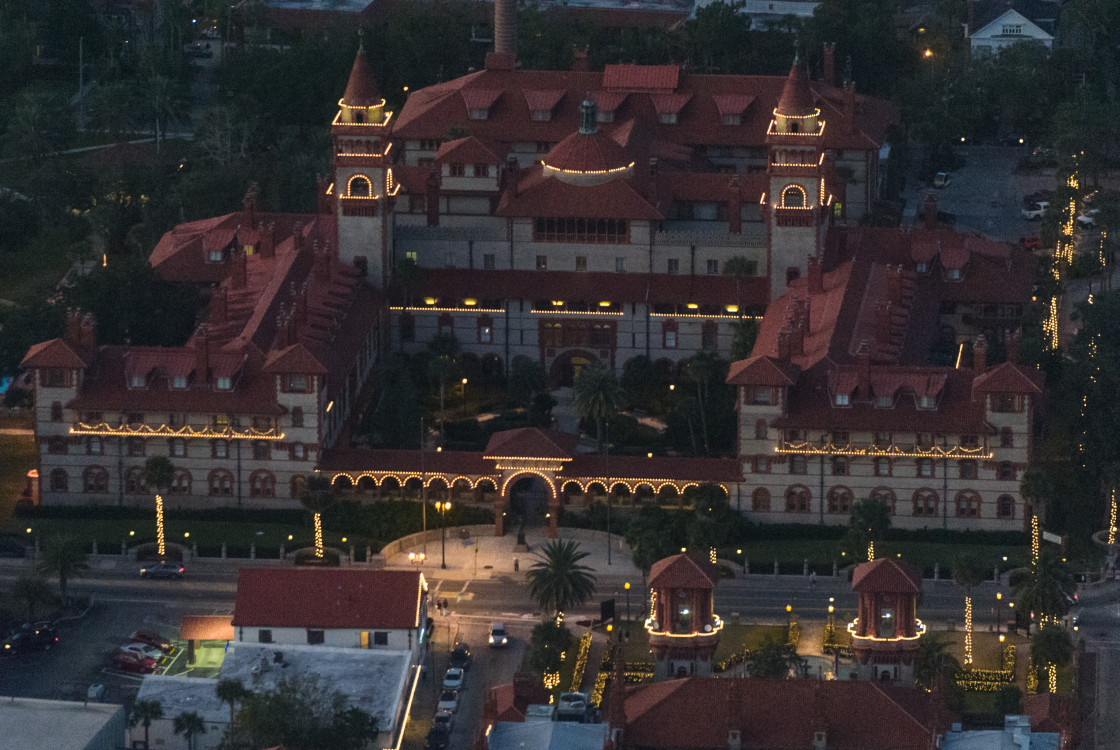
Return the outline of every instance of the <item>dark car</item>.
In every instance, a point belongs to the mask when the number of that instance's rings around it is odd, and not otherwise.
[[[34,626],[24,626],[1,644],[0,652],[5,655],[14,655],[48,650],[59,641],[56,631],[50,627],[39,624]]]
[[[173,648],[171,641],[152,631],[143,630],[133,631],[130,637],[130,642],[143,643],[158,649],[164,653],[170,653]]]
[[[444,750],[448,747],[451,735],[450,731],[446,726],[436,725],[430,731],[427,738],[426,750]]]
[[[166,578],[180,579],[184,576],[185,568],[177,563],[161,562],[145,566],[139,571],[142,578]]]
[[[470,668],[472,661],[470,647],[464,643],[455,643],[452,648],[449,655],[449,666],[463,669],[465,670]]]

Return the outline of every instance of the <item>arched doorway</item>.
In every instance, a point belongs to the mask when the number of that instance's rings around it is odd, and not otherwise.
[[[515,528],[529,528],[539,526],[545,522],[552,493],[546,481],[540,477],[533,475],[525,475],[511,481],[508,487],[508,521]]]
[[[580,369],[598,361],[597,357],[584,350],[570,350],[559,355],[553,362],[549,370],[549,384],[551,388],[566,387],[571,387]]]

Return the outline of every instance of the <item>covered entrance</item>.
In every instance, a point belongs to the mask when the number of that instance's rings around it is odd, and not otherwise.
[[[541,478],[534,475],[527,475],[512,481],[508,492],[509,498],[507,521],[520,527],[530,528],[542,525],[547,520],[548,506],[551,495],[549,488]]]
[[[584,350],[570,350],[559,355],[552,363],[549,369],[549,384],[551,388],[566,387],[572,387],[576,376],[582,368],[599,361],[597,358],[589,352]]]

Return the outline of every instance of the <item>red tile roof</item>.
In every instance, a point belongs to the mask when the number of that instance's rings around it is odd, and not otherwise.
[[[1026,394],[1037,394],[1042,393],[1040,385],[1042,374],[1037,371],[1031,371],[1012,363],[1004,362],[996,366],[975,378],[973,384],[973,389],[979,393],[991,393],[996,392]]]
[[[734,115],[740,115],[755,101],[756,97],[748,94],[725,94],[713,96],[713,99],[721,116]]]
[[[275,568],[241,568],[232,623],[236,627],[314,628],[331,629],[409,629],[421,626],[421,602],[428,588],[420,571]]]
[[[483,453],[483,458],[494,459],[508,457],[554,459],[570,459],[574,455],[578,439],[576,435],[549,430],[529,427],[496,432],[492,435]]]
[[[804,67],[799,61],[795,60],[789,73],[776,109],[777,113],[788,116],[798,117],[812,114],[815,109],[807,75]]]
[[[934,696],[904,688],[890,688],[866,681],[776,680],[688,678],[639,687],[628,695],[625,702],[626,726],[624,734],[626,745],[651,750],[726,750],[729,730],[740,731],[742,750],[812,750],[815,731],[826,731],[828,748],[838,750],[929,750],[937,732],[948,729],[948,715]]]
[[[677,457],[610,456],[608,461],[607,457],[596,454],[576,454],[571,462],[565,464],[557,478],[561,486],[568,477],[611,477],[612,481],[643,480],[655,485],[661,482],[732,483],[741,480],[741,461],[734,459]]]
[[[875,560],[857,565],[854,570],[851,585],[853,590],[862,593],[866,592],[881,593],[920,593],[922,588],[921,571],[907,564],[888,557],[882,557]]]
[[[40,367],[55,368],[84,368],[88,365],[85,360],[76,353],[72,347],[59,337],[33,345],[21,361],[21,366],[25,368],[36,368]]]
[[[366,57],[364,50],[360,47],[356,55],[342,100],[342,104],[352,107],[374,107],[383,101],[378,92],[374,75]]]
[[[495,165],[503,163],[504,151],[484,143],[473,135],[447,142],[442,144],[437,152],[435,159],[437,163],[482,164]]]
[[[523,92],[527,105],[531,111],[545,111],[549,112],[556,106],[566,93],[565,89],[554,89],[540,90],[526,89]]]
[[[791,386],[795,384],[799,369],[796,365],[765,355],[760,355],[732,363],[730,367],[726,382],[738,385]]]
[[[344,472],[360,472],[365,471],[420,475],[421,463],[420,450],[360,449],[343,449],[337,448],[323,452],[318,465],[323,471]],[[463,451],[429,451],[424,452],[423,469],[425,473],[479,476],[495,473],[493,462],[483,459],[482,453]]]
[[[543,160],[544,164],[554,169],[575,172],[599,172],[622,169],[632,162],[621,145],[604,133],[595,133],[587,134],[576,132],[568,136],[550,150]]]
[[[668,589],[687,588],[713,590],[718,579],[718,573],[707,566],[702,566],[686,554],[681,553],[656,561],[650,569],[648,586],[652,589],[670,588]]]
[[[641,220],[660,220],[665,216],[656,208],[626,179],[615,179],[595,185],[574,185],[543,173],[541,165],[537,165],[519,174],[517,191],[505,190],[495,214],[499,216],[524,217],[569,217]]]
[[[315,375],[325,374],[328,370],[301,344],[297,343],[282,350],[271,352],[264,365],[263,371],[273,373],[289,373]]]
[[[503,90],[499,88],[465,88],[460,91],[463,100],[467,108],[468,112],[476,110],[489,110],[502,95]]]
[[[678,87],[680,68],[675,65],[649,65],[615,64],[606,66],[602,75],[603,88],[633,91],[672,91]]]

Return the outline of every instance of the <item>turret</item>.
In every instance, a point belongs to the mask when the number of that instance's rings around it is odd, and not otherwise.
[[[851,635],[858,678],[910,685],[913,681],[913,667],[924,626],[917,617],[917,600],[921,590],[921,576],[918,570],[889,558],[879,559],[856,566],[852,579],[852,588],[859,596],[858,618],[847,626]]]
[[[684,553],[657,561],[651,568],[649,586],[651,591],[650,618],[646,623],[650,646],[655,658],[655,680],[660,681],[679,677],[712,676],[712,657],[718,644],[723,623],[714,613],[713,591],[718,578],[712,566],[694,560]]]

